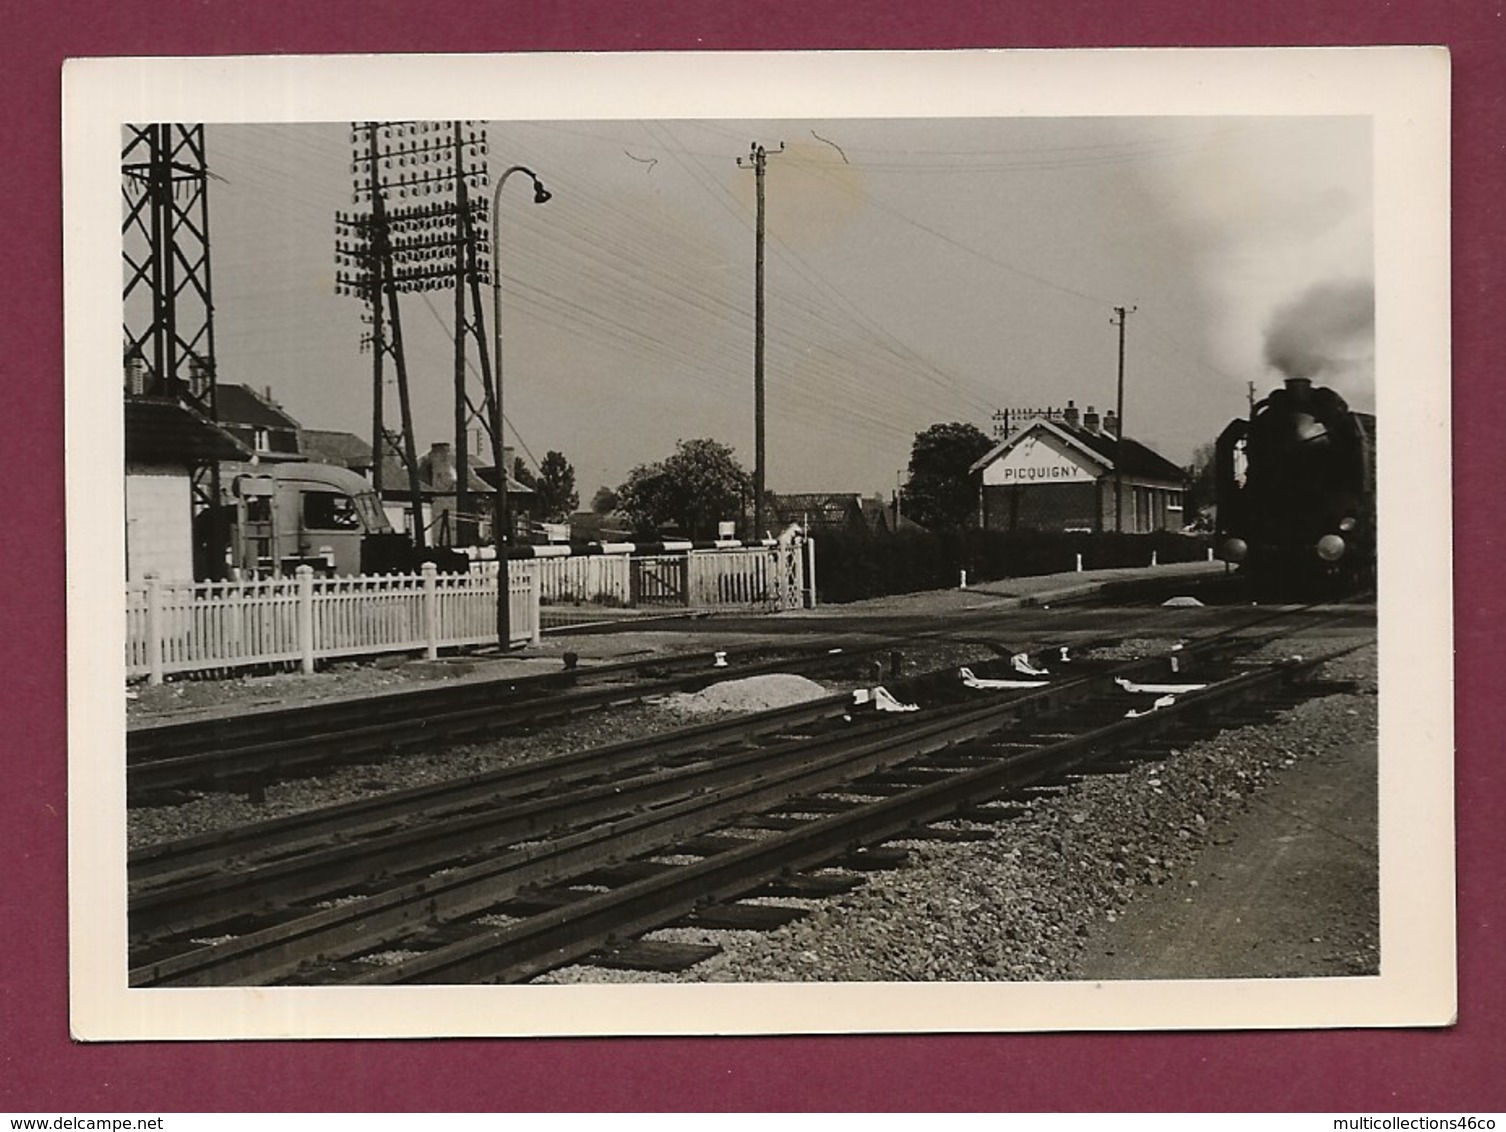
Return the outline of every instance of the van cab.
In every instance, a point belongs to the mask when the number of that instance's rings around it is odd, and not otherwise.
[[[373,536],[395,536],[370,483],[358,474],[339,466],[307,463],[284,463],[261,466],[233,478],[228,492],[234,499],[235,516],[229,553],[231,566],[245,575],[267,576],[290,575],[301,565],[310,565],[316,573],[329,576],[360,574],[363,568],[363,545]]]

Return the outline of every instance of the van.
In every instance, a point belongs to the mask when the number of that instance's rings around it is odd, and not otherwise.
[[[391,559],[386,568],[411,568],[411,547],[406,537],[393,530],[370,483],[358,474],[336,465],[297,462],[253,466],[229,479],[224,506],[200,516],[199,542],[207,550],[207,567],[223,576],[262,577],[290,575],[305,564],[322,576],[352,575],[379,570],[373,562]]]

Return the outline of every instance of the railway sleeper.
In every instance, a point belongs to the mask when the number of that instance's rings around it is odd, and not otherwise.
[[[857,872],[873,872],[901,868],[909,861],[909,851],[903,847],[880,845],[869,847],[861,847],[843,856],[833,859],[830,867],[845,869]]]
[[[521,919],[554,911],[596,894],[590,891],[582,891],[566,886],[542,889],[534,892],[514,896],[494,908],[493,913]],[[471,931],[465,935],[475,934]]]
[[[681,973],[721,953],[722,947],[711,944],[699,944],[640,939],[589,955],[580,961],[582,965],[610,969],[644,971],[656,973]]]
[[[786,800],[766,814],[747,819],[745,824],[762,823],[771,819],[778,820],[780,824],[763,827],[775,829],[793,829],[805,824],[804,820],[784,816],[803,813],[816,814],[845,813],[860,807],[862,803],[844,799],[821,796],[809,796]],[[855,785],[841,788],[857,792],[859,788]]]
[[[746,828],[776,832],[787,832],[809,824],[810,819],[794,817],[783,814],[766,813],[747,817],[740,820],[739,824]]]
[[[1012,821],[1029,811],[1029,806],[1008,800],[998,800],[965,807],[958,810],[954,816],[957,820],[961,820],[983,824],[999,824]]]
[[[932,767],[921,764],[912,764],[892,768],[857,780],[854,784],[855,788],[865,792],[870,788],[876,786],[881,787],[886,791],[890,791],[897,787],[904,788],[932,783],[951,776],[956,773],[955,768]]]
[[[764,905],[735,902],[716,902],[698,908],[669,926],[718,930],[771,931],[809,916],[808,910],[786,905]]]
[[[674,870],[676,866],[648,860],[633,860],[592,870],[579,878],[578,883],[585,885],[596,885],[609,888],[659,876]]]
[[[693,838],[676,847],[676,852],[701,857],[710,857],[722,852],[745,847],[749,844],[749,838],[719,833],[706,833]]]
[[[901,836],[912,839],[954,843],[974,842],[994,839],[997,835],[994,830],[986,828],[941,827],[934,824],[925,824]]]
[[[794,873],[766,882],[747,893],[747,897],[790,897],[810,899],[821,899],[844,894],[853,891],[862,883],[859,877],[834,873],[824,874]]]

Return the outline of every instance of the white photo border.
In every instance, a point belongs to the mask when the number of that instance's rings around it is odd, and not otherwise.
[[[70,60],[63,74],[69,710],[70,1029],[77,1040],[1143,1030],[1448,1025],[1456,1015],[1454,875],[1449,283],[1449,58],[1445,49],[1392,47],[917,52],[679,53]],[[281,122],[422,119],[878,118],[882,117],[1360,115],[1374,123],[1379,511],[1408,518],[1381,530],[1380,674],[1381,975],[1365,978],[1091,983],[913,983],[340,988],[129,989],[126,972],[123,450],[120,398],[120,150],[123,124],[146,122]]]

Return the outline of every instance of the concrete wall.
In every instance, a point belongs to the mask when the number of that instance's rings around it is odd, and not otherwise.
[[[1115,531],[1115,484],[1112,476],[1107,476],[1095,483],[1048,483],[1011,486],[983,485],[984,529],[999,531],[1033,530],[1062,532],[1068,530]],[[1181,490],[1126,481],[1123,486],[1123,530],[1127,533],[1147,533],[1155,531],[1179,531],[1184,524],[1182,511],[1175,508],[1181,501]]]
[[[983,489],[985,529],[999,531],[1031,530],[1042,531],[1060,531],[1076,528],[1093,530],[1095,485],[1091,483],[1061,483],[1007,486],[985,485]]]
[[[136,465],[128,469],[125,482],[127,581],[139,581],[152,574],[164,580],[193,581],[191,478],[183,467]]]

